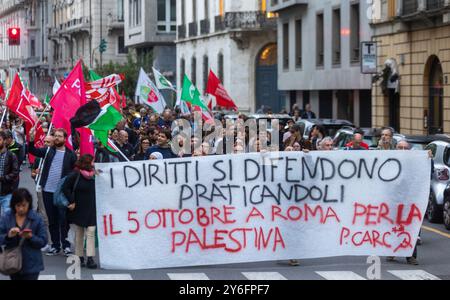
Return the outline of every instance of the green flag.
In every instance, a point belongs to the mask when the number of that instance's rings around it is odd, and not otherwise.
[[[206,105],[205,105],[201,99],[201,95],[197,88],[194,86],[187,76],[188,75],[184,75],[184,80],[182,89],[181,100],[191,103],[194,106],[198,106],[207,111],[209,110]]]
[[[89,69],[89,74],[92,82],[93,81],[100,80],[102,77],[95,72],[96,71],[90,70]]]
[[[45,99],[45,105],[49,105],[50,103],[51,98],[50,98],[48,94],[46,94]]]

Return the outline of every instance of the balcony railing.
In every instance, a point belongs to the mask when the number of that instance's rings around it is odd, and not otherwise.
[[[244,12],[227,12],[224,17],[220,16],[216,16],[215,22],[216,24],[216,31],[221,31],[226,29],[237,30],[256,30],[266,28],[276,28],[276,18],[268,17],[265,12],[255,11],[248,11]]]
[[[234,29],[259,29],[267,27],[276,27],[276,18],[268,18],[266,12],[254,11],[249,11],[247,12],[229,12],[225,14],[225,24],[227,28]]]
[[[402,14],[404,15],[408,15],[413,14],[418,12],[418,0],[403,0],[402,4],[403,4]]]
[[[194,37],[198,35],[198,23],[196,22],[191,22],[193,23],[189,23],[189,37]]]
[[[186,38],[186,25],[179,25],[177,30],[178,32],[178,39],[182,39]]]
[[[210,21],[209,19],[205,19],[200,21],[200,33],[203,34],[209,34],[210,32]]]

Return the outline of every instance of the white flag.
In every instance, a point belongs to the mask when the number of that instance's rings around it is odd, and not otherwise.
[[[56,78],[55,77],[55,82],[53,86],[53,95],[55,95],[59,89],[61,85],[60,84]]]
[[[141,68],[135,94],[136,98],[140,104],[144,104],[149,106],[156,112],[161,114],[167,106],[166,102],[163,96],[158,89],[145,72],[142,68]]]
[[[154,68],[153,67],[153,71],[157,87],[161,90],[162,89],[169,89],[175,91],[176,91],[173,86],[172,83],[167,80],[159,71]]]

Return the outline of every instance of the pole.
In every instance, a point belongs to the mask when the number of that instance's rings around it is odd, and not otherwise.
[[[113,142],[108,138],[109,143],[115,151],[116,150],[127,162],[131,162],[130,161],[118,148],[115,144],[114,142]]]
[[[7,108],[6,106],[5,108],[0,122],[0,129],[2,127],[4,120],[5,117],[8,109]]]

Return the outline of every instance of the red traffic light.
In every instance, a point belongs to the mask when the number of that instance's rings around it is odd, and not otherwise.
[[[8,33],[9,45],[20,45],[20,28],[16,27],[14,27],[8,29]]]

